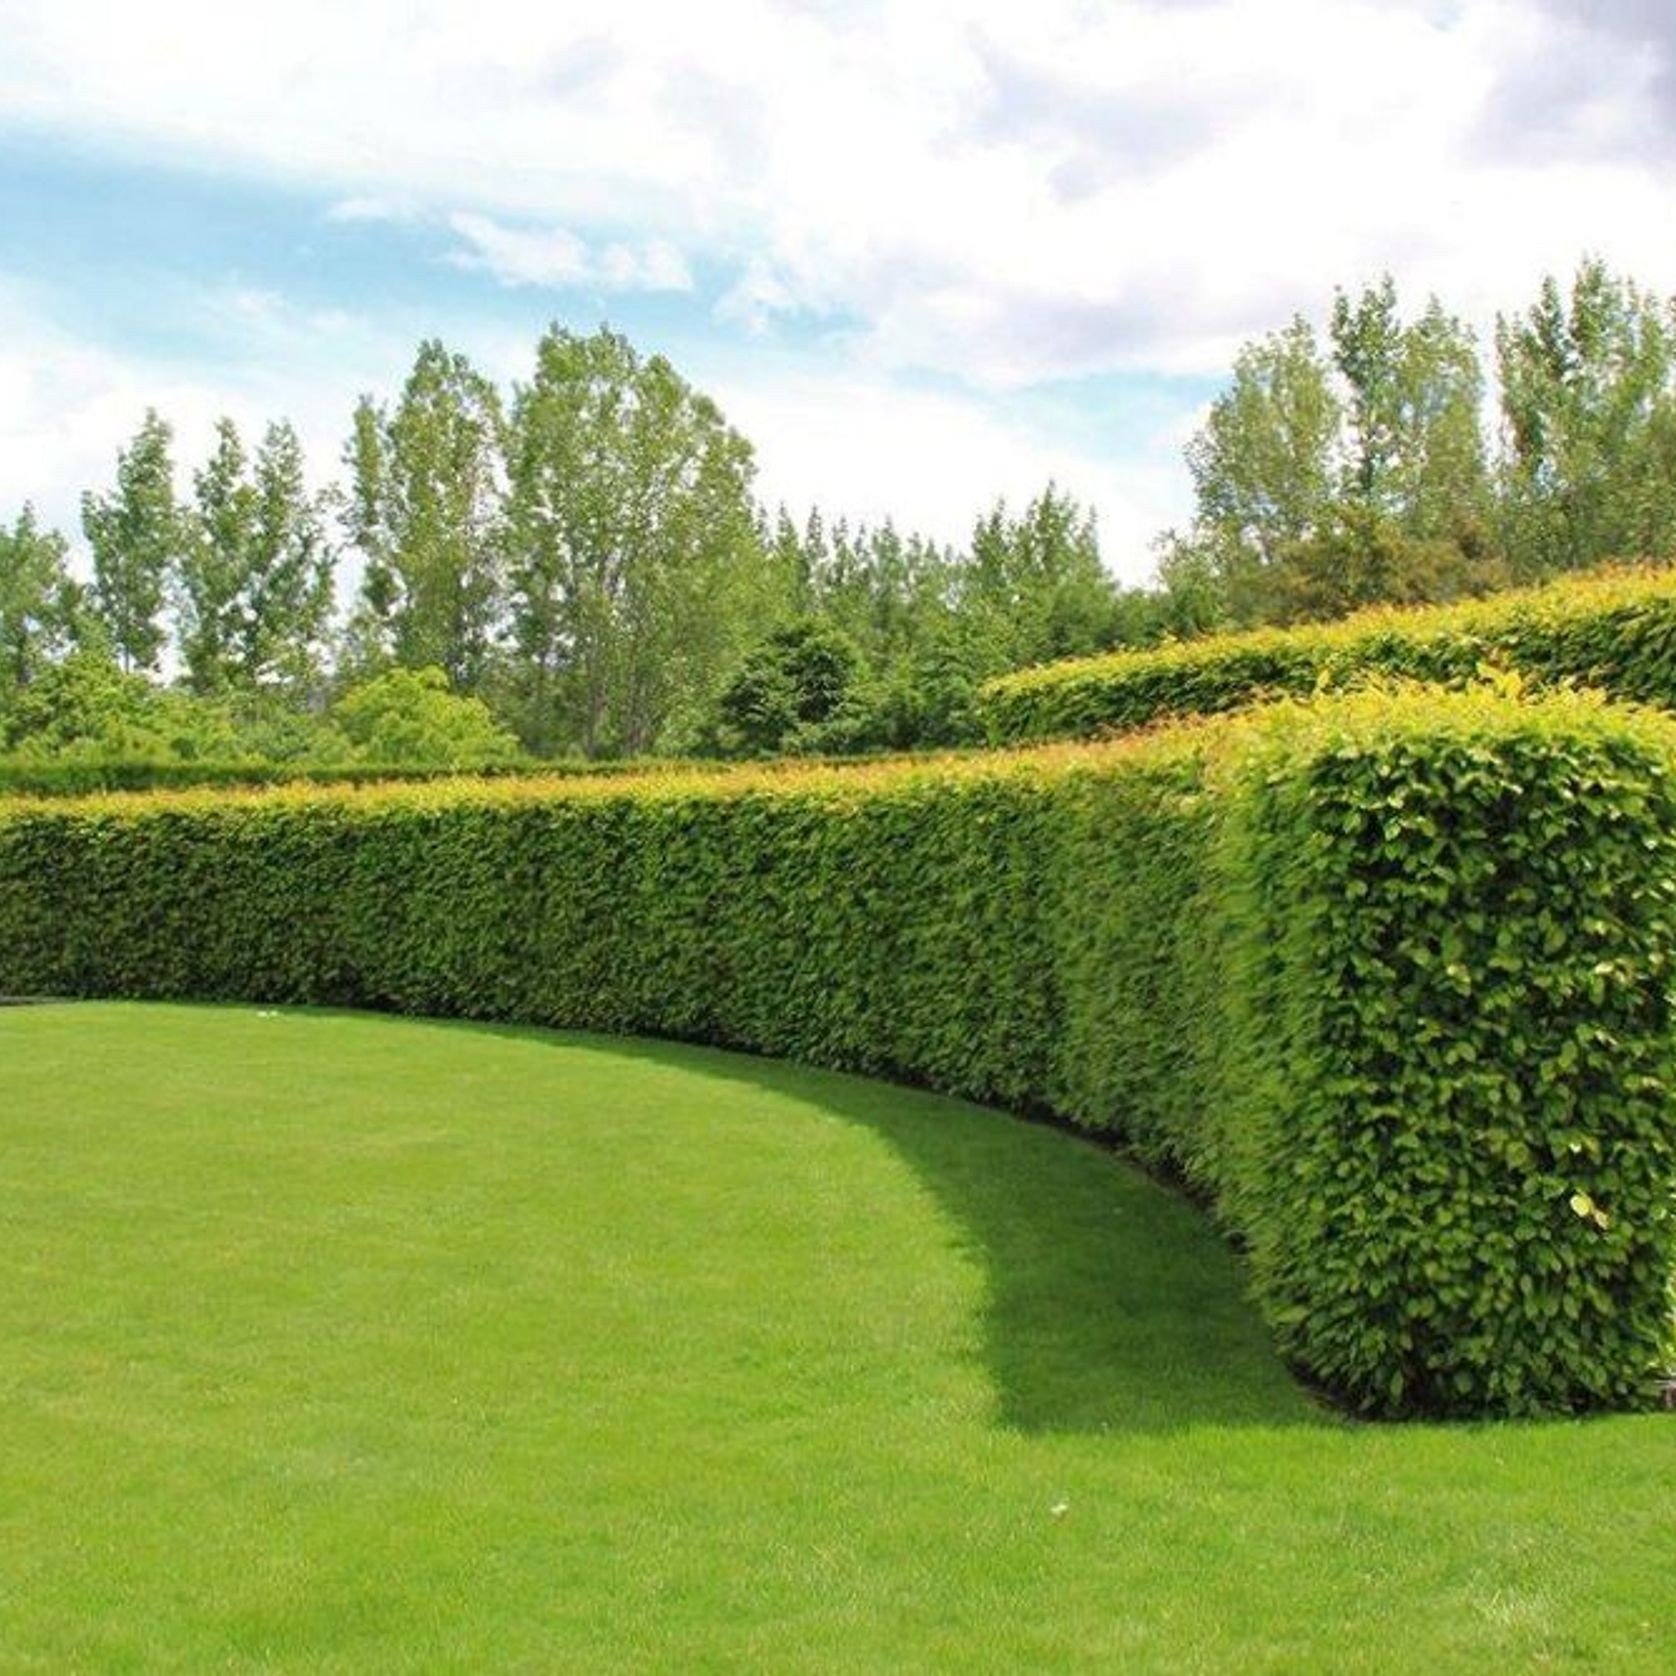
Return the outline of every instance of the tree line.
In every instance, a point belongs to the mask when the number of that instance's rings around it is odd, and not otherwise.
[[[279,420],[250,448],[230,419],[217,424],[212,451],[181,494],[170,425],[152,411],[119,455],[113,485],[82,500],[91,577],[72,577],[66,542],[24,510],[0,539],[0,727],[10,748],[312,755],[346,750],[341,703],[369,686],[442,718],[457,697],[493,723],[477,747],[544,756],[874,747],[954,737],[974,683],[1011,665],[1112,643],[1119,593],[1104,574],[1090,515],[1051,486],[1016,515],[999,503],[978,523],[968,555],[894,529],[767,514],[755,501],[752,446],[661,356],[644,357],[614,331],[580,335],[555,327],[538,344],[532,377],[504,394],[463,356],[428,340],[393,401],[363,397],[354,411],[341,484],[310,490],[295,430]],[[829,689],[799,688],[810,659],[831,665]],[[337,609],[336,582],[352,567],[359,583]]]
[[[1367,604],[1443,601],[1621,559],[1666,559],[1676,552],[1676,304],[1588,259],[1566,288],[1549,276],[1527,310],[1497,318],[1493,335],[1494,407],[1475,334],[1435,298],[1405,319],[1391,278],[1334,300],[1324,341],[1303,318],[1245,348],[1186,455],[1195,490],[1195,516],[1188,530],[1168,532],[1160,542],[1158,575],[1178,631],[1335,617]]]
[[[73,576],[66,542],[25,507],[0,534],[0,749],[14,753],[406,760],[904,749],[969,738],[974,690],[988,676],[1038,661],[1231,626],[1332,617],[1369,603],[1445,600],[1622,557],[1666,557],[1676,550],[1676,309],[1592,259],[1564,286],[1549,277],[1528,309],[1496,321],[1491,387],[1474,333],[1435,298],[1405,315],[1392,280],[1335,295],[1324,335],[1302,318],[1245,347],[1187,451],[1195,515],[1158,539],[1155,577],[1143,588],[1120,588],[1104,567],[1092,513],[1051,483],[1022,509],[995,502],[958,547],[896,528],[768,511],[756,501],[752,445],[661,356],[644,356],[616,332],[547,331],[529,377],[506,392],[442,342],[423,342],[398,394],[356,404],[339,484],[311,489],[295,429],[279,419],[251,444],[224,418],[183,492],[170,424],[152,411],[119,455],[112,484],[82,498],[88,576]]]

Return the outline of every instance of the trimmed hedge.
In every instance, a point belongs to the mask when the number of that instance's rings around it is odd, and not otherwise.
[[[1671,962],[1676,946],[1676,725],[1568,694],[1525,706],[1494,694],[1344,698],[1126,743],[907,765],[515,782],[0,804],[0,991],[356,1005],[698,1039],[913,1081],[1104,1131],[1187,1174],[1249,1246],[1257,1300],[1296,1368],[1368,1413],[1527,1414],[1644,1404],[1670,1351],[1676,1169]]]
[[[645,758],[598,760],[579,758],[531,759],[474,767],[359,764],[317,765],[271,762],[236,763],[207,761],[154,763],[132,760],[0,760],[0,798],[83,798],[114,794],[187,791],[201,789],[235,792],[294,786],[356,787],[487,779],[538,782],[565,779],[614,779],[677,774],[692,776],[736,773],[739,761],[715,758]],[[832,767],[864,766],[885,761],[942,760],[950,751],[829,757],[819,759]],[[755,764],[765,772],[798,773],[811,758],[780,758]]]
[[[447,766],[381,765],[376,764],[312,765],[266,761],[247,762],[50,759],[32,761],[0,758],[0,797],[82,797],[121,792],[128,793],[199,788],[242,789],[300,784],[359,785],[393,782],[424,782],[441,779],[585,775],[642,771],[644,763],[601,764],[582,761],[522,761],[465,769]]]
[[[1497,700],[1413,700],[1396,723],[1372,697],[1323,710],[1299,732],[1278,735],[1243,767],[1254,794],[1235,803],[1224,886],[1235,899],[1237,973],[1226,988],[1238,1020],[1222,1069],[1210,1168],[1250,1239],[1260,1298],[1286,1349],[1328,1385],[1399,1411],[1506,1414],[1635,1403],[1648,1365],[1669,1361],[1676,1244],[1676,1081],[1671,986],[1676,937],[1676,802],[1669,726],[1572,699],[1520,712]]]
[[[1278,696],[1303,696],[1323,686],[1343,686],[1368,676],[1460,684],[1473,680],[1485,664],[1512,668],[1533,683],[1569,682],[1600,688],[1615,696],[1676,709],[1676,570],[1612,571],[1443,607],[1373,610],[1330,624],[1214,636],[1145,651],[1121,652],[1045,665],[994,679],[981,688],[977,710],[991,744],[1132,731],[1168,718],[1219,713]]]

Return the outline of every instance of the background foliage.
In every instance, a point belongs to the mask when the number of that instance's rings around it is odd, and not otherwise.
[[[84,496],[79,549],[40,525],[26,505],[0,536],[0,753],[57,754],[155,760],[310,756],[309,730],[346,691],[396,670],[442,669],[453,695],[478,701],[534,757],[869,752],[943,746],[976,738],[977,688],[989,678],[1054,660],[1261,625],[1333,620],[1371,605],[1452,602],[1617,561],[1676,558],[1676,319],[1670,302],[1585,259],[1567,286],[1546,278],[1529,309],[1498,319],[1488,359],[1470,328],[1435,297],[1405,309],[1390,278],[1335,293],[1320,328],[1301,317],[1246,345],[1186,450],[1194,507],[1185,527],[1160,533],[1149,584],[1117,584],[1089,509],[1051,482],[1020,506],[991,498],[962,542],[758,502],[753,445],[669,362],[605,328],[583,335],[554,324],[536,344],[529,378],[503,389],[445,343],[426,340],[394,397],[363,396],[350,419],[342,484],[310,484],[294,428],[276,419],[252,446],[224,419],[202,464],[177,463],[168,420],[148,411],[105,488]],[[135,730],[116,681],[110,725],[67,727],[30,688],[73,653],[179,698],[168,727]],[[804,634],[845,665],[832,702],[800,687],[787,637]]]

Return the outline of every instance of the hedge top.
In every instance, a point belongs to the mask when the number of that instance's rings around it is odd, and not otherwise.
[[[1142,651],[1125,651],[1043,665],[996,678],[980,689],[980,708],[991,743],[1127,731],[1173,717],[1224,711],[1280,694],[1298,694],[1372,674],[1445,681],[1469,680],[1484,664],[1506,664],[1537,678],[1601,685],[1619,696],[1659,703],[1676,702],[1676,570],[1643,567],[1603,571],[1444,607],[1371,609],[1334,623],[1223,634]]]
[[[934,754],[848,759],[788,758],[744,762],[660,761],[626,769],[605,765],[599,773],[454,774],[421,778],[294,780],[265,784],[209,784],[155,787],[144,791],[97,790],[75,795],[0,792],[0,819],[28,810],[140,817],[152,812],[291,805],[423,808],[622,798],[645,802],[779,793],[839,798],[911,783],[1003,778],[1107,767],[1134,758],[1158,759],[1198,751],[1203,735],[1226,732],[1230,718],[1191,718],[1139,738],[1048,742],[1010,751],[952,751]]]
[[[395,782],[422,782],[467,777],[475,779],[630,774],[660,765],[657,759],[591,761],[582,758],[551,760],[517,759],[465,768],[448,765],[383,764],[367,762],[338,764],[256,761],[102,759],[73,757],[0,760],[0,797],[56,798],[199,788],[238,790],[296,784],[349,785]]]

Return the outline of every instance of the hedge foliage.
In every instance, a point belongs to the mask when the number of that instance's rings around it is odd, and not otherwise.
[[[906,764],[712,774],[178,794],[0,805],[0,991],[356,1005],[698,1039],[928,1084],[970,1098],[1055,1114],[1185,1172],[1249,1246],[1257,1297],[1294,1366],[1369,1413],[1523,1414],[1643,1404],[1669,1354],[1676,1243],[1671,984],[1676,935],[1676,724],[1568,694],[1525,705],[1502,693],[1344,697],[1121,743]]]
[[[1128,732],[1165,719],[1224,712],[1266,699],[1349,685],[1366,676],[1444,683],[1470,682],[1486,664],[1518,671],[1533,685],[1565,682],[1600,688],[1618,697],[1676,709],[1676,570],[1639,569],[1605,572],[1443,607],[1371,610],[1331,624],[1220,635],[1140,652],[1122,652],[1040,666],[991,680],[979,692],[978,711],[991,744]]]
[[[447,765],[309,764],[286,762],[160,761],[63,757],[34,760],[0,758],[0,797],[73,797],[206,787],[231,790],[304,784],[357,786],[393,782],[420,782],[459,778],[592,776],[646,771],[647,762],[601,763],[581,759],[556,761],[527,759],[465,770]]]

